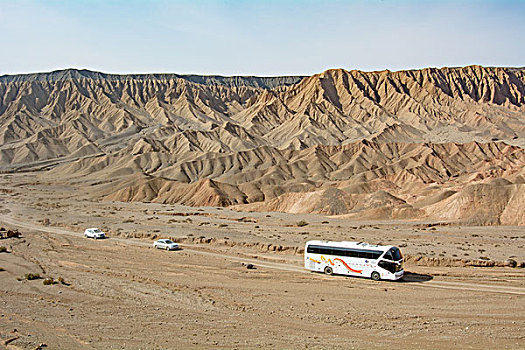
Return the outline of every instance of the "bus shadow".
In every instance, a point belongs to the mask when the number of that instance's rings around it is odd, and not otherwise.
[[[401,279],[397,280],[386,280],[388,279],[381,280],[381,282],[400,283],[416,283],[427,282],[433,279],[433,275],[415,273],[411,272],[405,271],[404,275]],[[352,278],[365,279],[369,280],[369,277],[361,276],[351,276],[340,274],[333,274],[329,276],[331,278],[336,277],[344,279]],[[322,276],[329,277],[322,272],[317,272],[311,271],[312,273],[321,275]]]
[[[416,283],[425,282],[429,281],[433,279],[433,275],[415,273],[406,271],[403,277],[399,282],[404,283]]]

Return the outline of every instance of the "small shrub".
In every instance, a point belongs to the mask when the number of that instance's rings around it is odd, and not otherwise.
[[[322,221],[322,224],[329,224],[329,221]]]
[[[0,268],[0,271],[4,271],[6,270],[1,267]]]
[[[44,285],[50,285],[58,283],[51,277],[48,277],[44,279],[43,282]]]
[[[34,280],[39,279],[42,277],[38,274],[34,273],[28,273],[24,275],[23,278],[27,280]]]
[[[302,220],[298,222],[297,221],[296,226],[301,227],[303,227],[309,225],[309,223],[303,220]]]
[[[8,251],[6,247],[4,246],[0,246],[0,253],[7,253]]]
[[[132,219],[127,219],[123,220],[123,223],[132,223],[135,221]]]
[[[66,284],[66,283],[63,277],[59,276],[61,277],[58,277],[57,281],[62,284]]]
[[[223,228],[223,227],[227,227],[229,225],[222,223],[221,224],[220,223],[218,227]]]

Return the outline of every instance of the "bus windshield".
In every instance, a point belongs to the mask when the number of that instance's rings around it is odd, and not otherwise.
[[[394,261],[397,261],[402,259],[403,258],[401,253],[399,249],[396,247],[392,247],[394,248],[391,248],[389,252],[390,252],[392,256]]]

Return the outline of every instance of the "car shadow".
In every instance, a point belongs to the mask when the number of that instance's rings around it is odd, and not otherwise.
[[[404,283],[416,283],[425,282],[429,281],[433,279],[433,275],[415,273],[413,272],[405,271],[405,273],[403,277],[399,282]]]
[[[160,250],[172,252],[182,251],[185,249],[181,248],[173,249],[168,250],[154,247],[152,246],[151,248],[156,250]]]

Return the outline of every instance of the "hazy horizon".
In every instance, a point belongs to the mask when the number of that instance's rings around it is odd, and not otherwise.
[[[289,76],[296,76],[300,77],[305,76],[309,76],[321,73],[328,70],[339,69],[343,69],[349,71],[355,70],[357,71],[368,72],[389,71],[394,72],[415,70],[419,70],[429,68],[441,69],[446,68],[462,68],[470,66],[481,66],[487,68],[511,68],[520,69],[525,68],[525,66],[485,66],[472,64],[474,65],[460,66],[424,67],[393,70],[386,69],[380,70],[368,70],[368,71],[357,69],[348,69],[341,67],[328,68],[322,71],[309,74],[294,74],[272,75],[257,75],[251,74],[239,75],[209,74],[190,73],[168,72],[139,72],[125,73],[127,72],[118,73],[94,70],[85,68],[70,67],[66,68],[61,68],[47,71],[15,73],[8,73],[0,75],[0,77],[21,75],[44,74],[49,74],[54,72],[58,72],[70,70],[83,71],[87,71],[95,73],[100,73],[108,75],[119,75],[123,76],[142,75],[168,75],[193,76],[201,76],[234,77],[254,77],[267,78]]]
[[[420,69],[430,67],[460,67],[474,65],[505,67],[524,67],[525,46],[519,44],[525,27],[525,1],[422,1],[408,0],[328,1],[324,2],[291,0],[283,1],[245,1],[241,0],[205,1],[114,1],[109,3],[98,0],[70,2],[55,0],[44,3],[32,0],[12,1],[0,0],[0,30],[5,33],[3,46],[5,54],[0,57],[0,75],[7,75],[46,72],[71,68],[84,69],[112,74],[136,74],[165,73],[232,76],[261,76],[310,75],[334,68],[368,71]]]

